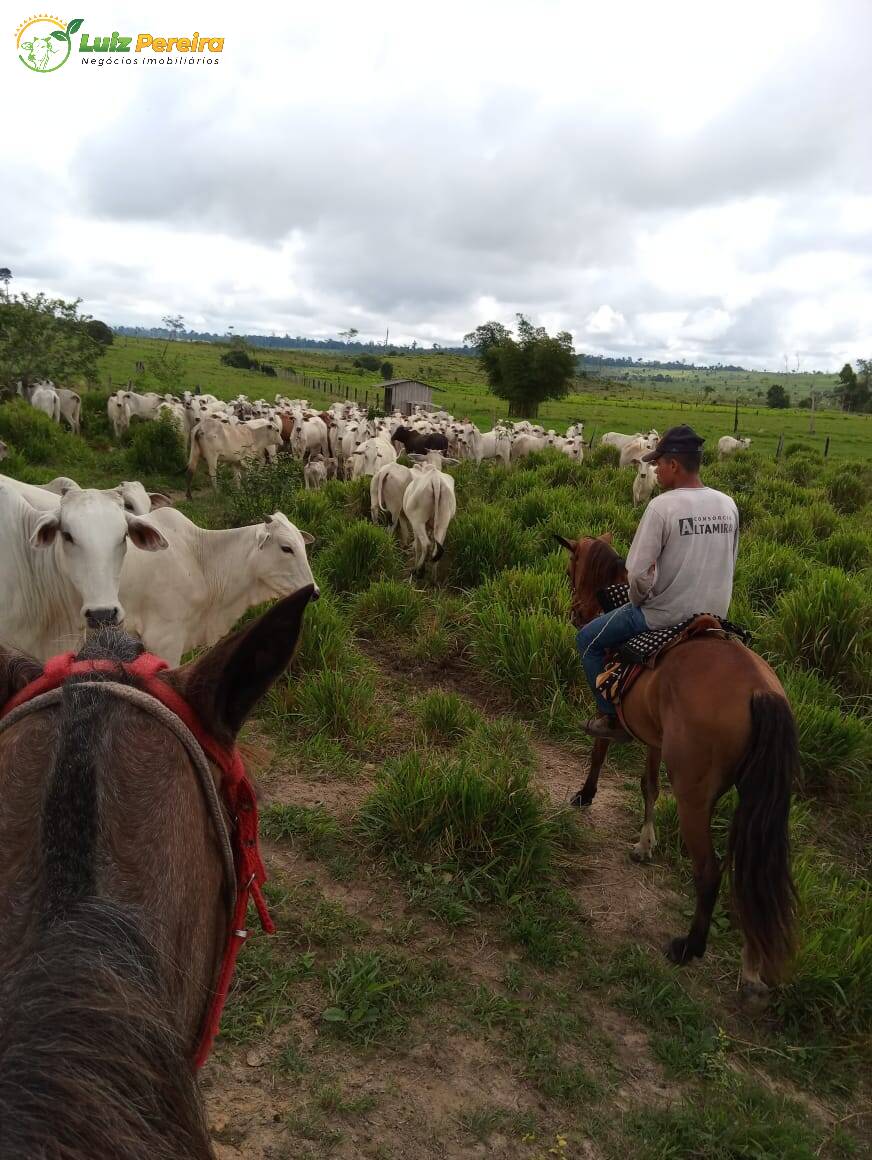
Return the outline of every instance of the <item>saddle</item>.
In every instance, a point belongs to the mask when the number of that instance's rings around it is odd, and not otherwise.
[[[597,688],[606,699],[618,705],[644,670],[654,668],[663,655],[680,644],[701,636],[713,636],[723,639],[738,639],[744,644],[748,643],[751,635],[748,630],[725,619],[709,613],[698,613],[673,626],[648,630],[631,638],[610,652],[607,666],[597,679]],[[598,592],[597,598],[605,613],[627,603],[629,599],[629,586],[624,584],[610,586]]]

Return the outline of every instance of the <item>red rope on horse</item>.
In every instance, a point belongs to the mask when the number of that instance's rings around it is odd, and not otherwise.
[[[256,797],[237,746],[230,749],[220,744],[209,734],[184,698],[156,674],[168,668],[167,663],[150,653],[144,653],[129,663],[106,660],[76,661],[73,651],[46,660],[42,674],[14,695],[0,710],[0,719],[22,704],[58,687],[71,677],[99,672],[111,673],[121,669],[138,680],[143,689],[179,717],[197,740],[206,755],[222,772],[222,792],[233,823],[232,839],[236,868],[237,894],[218,980],[202,1026],[194,1063],[197,1070],[205,1063],[217,1034],[239,952],[247,936],[245,923],[249,898],[253,899],[262,928],[268,935],[276,932],[261,889],[267,878],[258,845],[258,818]]]

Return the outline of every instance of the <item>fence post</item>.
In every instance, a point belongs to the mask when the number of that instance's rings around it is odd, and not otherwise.
[[[784,432],[780,436],[775,456],[775,460],[778,461],[781,456],[784,440]]]
[[[368,389],[365,393],[364,403],[367,408],[368,408]]]
[[[824,457],[827,459],[830,445],[830,436],[827,436],[825,442]]]

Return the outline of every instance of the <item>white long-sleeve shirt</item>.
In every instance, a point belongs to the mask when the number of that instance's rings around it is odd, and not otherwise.
[[[652,499],[640,522],[626,561],[632,603],[641,608],[649,627],[656,628],[677,624],[696,613],[708,612],[726,617],[730,602],[739,541],[739,516],[735,502],[728,495],[711,488],[673,488]]]

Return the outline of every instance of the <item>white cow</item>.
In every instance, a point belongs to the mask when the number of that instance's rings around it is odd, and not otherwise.
[[[58,396],[60,405],[60,417],[64,419],[75,434],[80,434],[81,422],[81,398],[76,392],[66,388],[55,388]]]
[[[372,478],[370,488],[372,522],[378,525],[381,511],[389,513],[393,530],[398,533],[401,543],[411,538],[411,532],[403,514],[403,497],[412,478],[413,470],[399,463],[389,463],[379,469]]]
[[[320,453],[326,457],[330,452],[327,423],[317,415],[308,417],[296,417],[290,440],[292,451],[297,458],[303,459],[308,455]]]
[[[412,477],[403,496],[403,513],[410,526],[415,544],[414,569],[418,572],[422,571],[429,556],[434,562],[441,558],[449,525],[456,512],[456,502],[453,478],[431,464],[423,463],[416,466],[412,471]]]
[[[185,651],[217,642],[249,608],[265,601],[290,594],[314,581],[305,550],[314,538],[293,525],[278,511],[257,525],[225,530],[202,530],[175,509],[166,508],[150,517],[170,545],[159,564],[140,553],[129,553],[122,569],[120,592],[127,612],[126,627],[140,635],[146,647],[175,667]]]
[[[529,434],[524,433],[517,436],[512,443],[510,455],[511,461],[515,462],[519,459],[524,458],[534,452],[540,451],[544,449],[546,445],[545,435]]]
[[[656,447],[657,440],[648,435],[641,435],[633,438],[629,443],[625,443],[620,450],[619,466],[624,467],[637,464],[643,456]]]
[[[217,491],[217,469],[220,462],[227,462],[232,466],[238,478],[240,466],[244,461],[264,456],[269,460],[273,459],[282,443],[280,421],[273,419],[258,419],[239,423],[208,416],[200,420],[192,432],[190,454],[187,469],[187,496],[191,498],[191,486],[197,466],[201,458],[205,459],[212,488]]]
[[[498,460],[508,467],[510,463],[512,446],[512,440],[506,428],[497,427],[492,430],[481,435],[474,456],[475,460],[478,464],[487,459],[494,459]]]
[[[56,423],[60,423],[61,407],[59,395],[52,385],[45,383],[39,383],[30,390],[30,403],[34,408],[43,412]]]
[[[639,460],[636,464],[636,473],[633,483],[633,503],[637,506],[648,501],[657,485],[657,478],[654,464]]]
[[[566,432],[566,438],[569,439],[576,438],[583,439],[584,429],[584,422],[581,421],[569,426]]]
[[[747,450],[751,442],[751,437],[735,438],[731,436],[723,436],[718,441],[718,456],[721,460],[730,456],[741,450]]]
[[[127,429],[127,417],[125,409],[119,393],[115,393],[110,395],[107,401],[107,413],[109,421],[116,439],[120,439],[122,435]]]
[[[372,476],[382,467],[387,464],[396,462],[398,456],[394,447],[387,437],[375,437],[365,441],[354,451],[351,457],[351,479],[357,479],[366,476]]]
[[[134,416],[146,420],[155,419],[159,407],[163,401],[160,396],[152,392],[144,394],[139,394],[133,391],[124,390],[117,393],[125,412],[126,420],[126,426],[129,426],[130,421]]]
[[[14,490],[0,483],[0,593],[0,641],[28,653],[41,660],[83,643],[86,622],[114,624],[124,621],[124,610],[119,599],[119,579],[129,540],[139,551],[129,554],[137,557],[167,548],[167,540],[149,520],[125,513],[117,499],[89,489],[69,492],[47,510],[40,511]]]
[[[573,460],[579,462],[583,461],[584,445],[581,436],[567,437],[563,442],[563,446],[560,449],[564,455]]]

